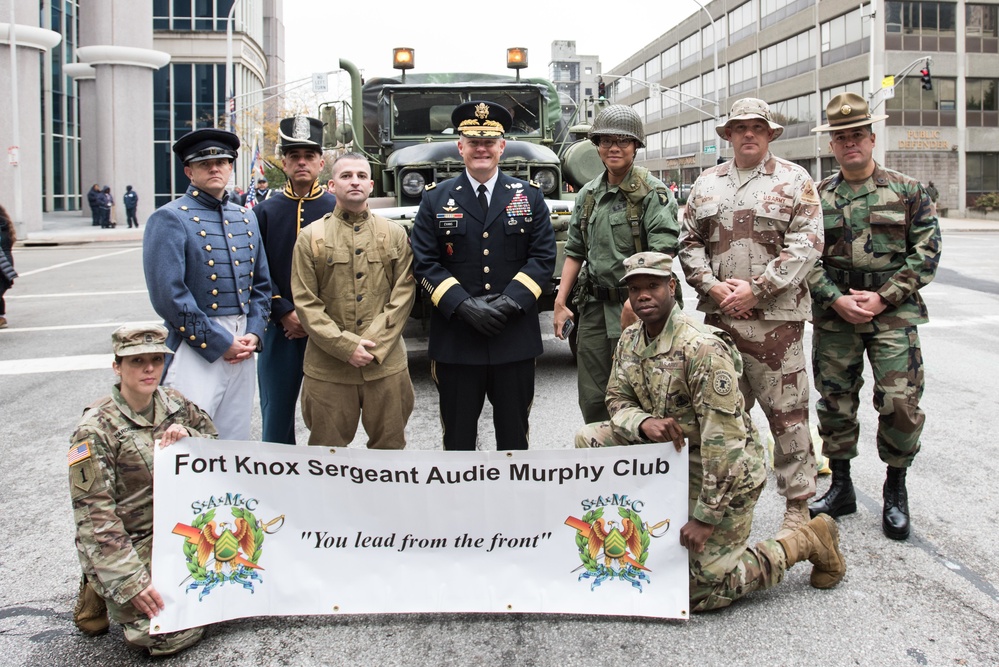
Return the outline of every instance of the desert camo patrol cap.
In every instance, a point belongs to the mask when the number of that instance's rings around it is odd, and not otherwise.
[[[156,353],[173,354],[172,350],[166,345],[167,333],[166,328],[160,325],[148,325],[126,324],[116,329],[112,334],[112,345],[114,354],[121,357]]]
[[[635,254],[624,260],[625,274],[620,283],[625,284],[629,277],[637,275],[651,275],[669,278],[672,276],[672,256],[662,253],[648,251]]]

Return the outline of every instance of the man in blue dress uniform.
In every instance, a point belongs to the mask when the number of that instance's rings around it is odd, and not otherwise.
[[[526,449],[528,445],[528,420],[534,393],[535,358],[542,353],[537,301],[555,271],[556,247],[549,210],[538,185],[506,176],[497,168],[506,143],[503,136],[512,119],[504,107],[491,102],[473,101],[456,107],[451,119],[459,134],[458,149],[467,168],[463,174],[448,181],[427,186],[411,235],[416,279],[432,300],[429,346],[433,375],[438,387],[445,450],[475,450],[478,419],[487,395],[493,407],[498,450]]]
[[[175,353],[163,383],[178,390],[208,413],[216,425],[220,439],[248,440],[255,382],[254,352],[259,350],[270,312],[270,278],[256,220],[253,213],[230,202],[226,189],[240,142],[234,133],[216,129],[199,129],[179,138],[172,148],[191,183],[184,195],[156,210],[149,219],[144,233],[143,260],[146,283],[153,308],[164,320],[169,333],[167,344]]]
[[[262,418],[262,440],[295,445],[295,425],[296,405],[303,379],[303,362],[308,338],[295,311],[291,287],[292,260],[295,244],[301,229],[335,209],[336,198],[322,187],[317,179],[324,166],[322,147],[323,124],[320,120],[301,115],[281,120],[279,127],[282,167],[288,179],[283,190],[256,205],[252,211],[257,217],[272,282],[271,325],[264,334],[263,348],[258,357],[257,366]]]

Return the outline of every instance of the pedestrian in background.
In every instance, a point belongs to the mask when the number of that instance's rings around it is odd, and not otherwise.
[[[808,499],[814,495],[817,470],[808,421],[810,387],[803,344],[804,324],[812,317],[807,275],[821,255],[823,244],[822,212],[813,181],[802,167],[772,155],[768,146],[781,135],[784,127],[774,122],[770,108],[762,99],[747,98],[736,101],[726,122],[716,127],[716,134],[732,143],[735,158],[703,172],[694,183],[687,202],[679,255],[688,283],[699,292],[699,310],[706,312],[705,323],[730,332],[743,357],[745,370],[740,385],[749,412],[757,400],[768,419],[774,442],[773,467],[779,493],[786,498],[786,509],[778,538],[785,537],[808,521]]]
[[[127,185],[125,194],[123,196],[123,202],[126,213],[128,228],[139,228],[137,216],[137,211],[138,195],[133,189],[131,185]]]
[[[925,415],[919,404],[924,388],[924,370],[917,325],[928,323],[928,311],[919,291],[934,279],[940,258],[941,234],[930,196],[913,177],[879,166],[872,157],[877,138],[871,126],[889,116],[871,114],[866,99],[852,92],[834,96],[826,107],[828,122],[812,132],[830,132],[830,147],[841,170],[821,182],[818,189],[824,213],[826,243],[821,262],[811,270],[809,281],[814,302],[812,356],[815,384],[821,397],[816,406],[824,455],[830,459],[832,481],[827,493],[810,507],[811,512],[836,517],[856,512],[856,496],[850,473],[851,460],[857,456],[860,426],[857,415],[866,354],[874,379],[873,402],[879,415],[876,439],[878,455],[888,468],[883,490],[882,530],[889,539],[905,540],[911,531],[905,474],[919,451]]]
[[[101,188],[96,182],[87,193],[87,200],[92,216],[92,226],[100,226],[102,217],[101,214],[101,200],[100,202]]]
[[[112,194],[109,186],[105,185],[100,193],[99,204],[101,208],[101,228],[111,228],[115,226],[114,222],[112,218],[114,202]]]
[[[8,324],[6,317],[5,293],[13,286],[14,280],[18,275],[14,269],[12,248],[16,241],[16,230],[13,222],[5,209],[0,205],[0,329],[7,328]]]

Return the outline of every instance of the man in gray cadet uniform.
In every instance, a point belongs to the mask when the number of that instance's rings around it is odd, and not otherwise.
[[[271,305],[270,277],[254,213],[230,203],[226,188],[240,141],[235,134],[216,129],[199,129],[180,138],[172,147],[191,182],[184,196],[154,211],[144,231],[143,264],[150,301],[170,332],[166,343],[176,354],[166,373],[164,383],[180,391],[210,414],[222,439],[249,440],[256,374],[252,354],[260,348]]]

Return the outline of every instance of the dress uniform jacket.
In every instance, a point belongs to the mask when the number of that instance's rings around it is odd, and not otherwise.
[[[175,351],[183,340],[209,362],[217,361],[228,350],[233,340],[232,334],[211,321],[216,316],[241,315],[246,316],[246,334],[255,334],[262,340],[270,310],[270,276],[254,213],[230,203],[227,193],[219,200],[191,185],[182,197],[157,209],[146,224],[143,245],[143,263],[146,282],[153,308],[165,321],[169,334],[166,344]]]
[[[821,255],[823,247],[822,212],[815,186],[805,169],[768,153],[744,183],[740,184],[734,160],[706,170],[695,181],[688,200],[680,242],[679,257],[688,282],[699,294],[698,309],[707,313],[719,313],[718,305],[708,295],[711,288],[729,278],[748,280],[758,301],[753,313],[766,320],[805,321],[811,317],[811,301],[807,280],[807,275]]]
[[[543,353],[536,301],[552,280],[556,257],[556,244],[548,207],[538,186],[499,173],[485,220],[475,190],[464,171],[460,176],[427,188],[412,230],[415,276],[435,306],[431,314],[429,353],[431,359],[445,363],[477,365],[502,364],[534,358]],[[500,333],[492,337],[484,336],[454,314],[458,305],[470,296],[484,296],[504,293],[519,304],[525,314],[511,320]]]
[[[334,210],[336,198],[316,183],[309,194],[304,197],[296,197],[288,184],[282,192],[273,195],[253,208],[260,230],[263,246],[266,253],[272,288],[271,319],[275,325],[280,325],[280,319],[294,310],[291,287],[292,259],[295,244],[301,229]]]
[[[844,181],[841,172],[824,180],[818,187],[824,211],[826,244],[821,263],[815,266],[809,276],[812,295],[816,305],[813,321],[815,326],[826,330],[865,333],[895,329],[926,323],[928,319],[927,309],[919,291],[934,279],[941,251],[941,235],[930,197],[916,180],[901,173],[878,166],[868,180],[856,191]],[[845,321],[832,309],[832,304],[851,288],[877,292],[890,306],[868,323],[852,324]]]

